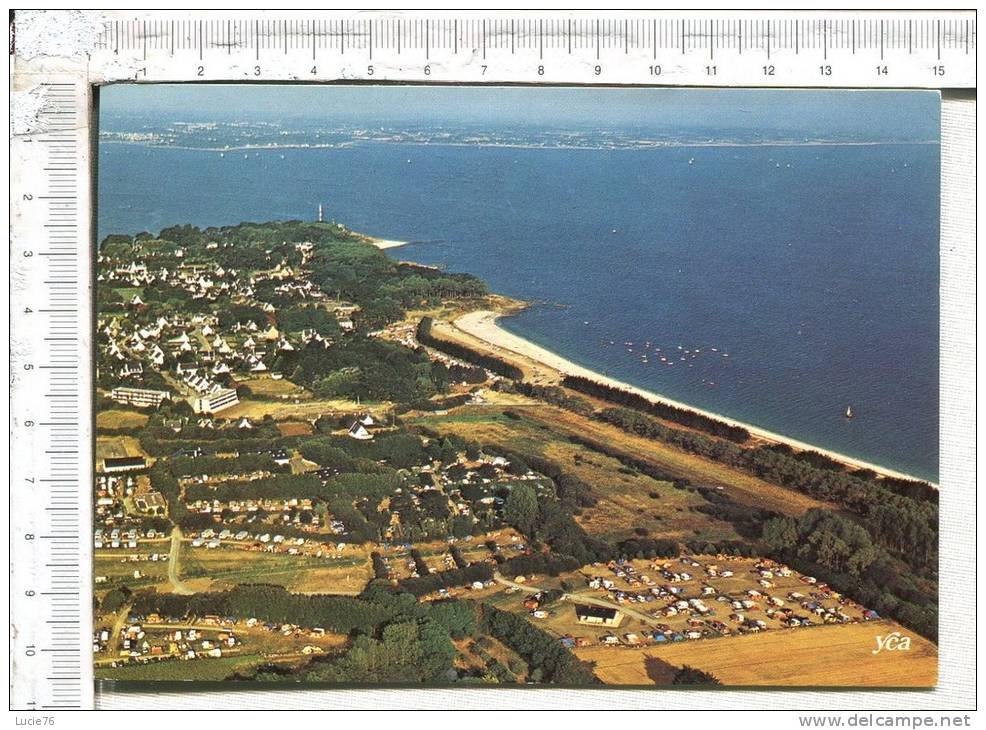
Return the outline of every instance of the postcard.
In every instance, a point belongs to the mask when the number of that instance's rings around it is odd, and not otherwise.
[[[938,592],[940,96],[934,91],[451,86],[115,84],[99,90],[95,320],[94,659],[96,680],[336,687],[474,686],[647,687],[935,687],[938,675]]]

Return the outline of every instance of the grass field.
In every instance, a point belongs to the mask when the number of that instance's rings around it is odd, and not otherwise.
[[[142,449],[137,439],[131,436],[97,436],[95,450],[95,457],[97,461],[107,458],[116,458],[130,456],[147,456],[146,452]]]
[[[151,661],[145,664],[131,664],[117,668],[107,667],[97,667],[95,671],[95,679],[110,679],[124,681],[221,681],[232,675],[265,663],[268,659],[258,654],[245,654],[238,656],[226,656],[219,658],[198,659],[190,661],[172,660]]]
[[[103,549],[95,550],[93,572],[94,576],[106,576],[107,582],[96,587],[107,588],[122,585],[130,587],[152,585],[166,580],[168,563],[164,561],[139,560],[135,561],[129,560],[130,556],[136,554],[146,557],[148,553],[146,546],[139,551],[123,549]],[[167,555],[168,545],[165,541],[157,552]],[[135,570],[141,571],[142,577],[136,579],[132,576]]]
[[[149,418],[147,414],[127,410],[113,409],[100,411],[97,415],[96,424],[98,429],[138,429],[143,427],[147,422]]]
[[[227,589],[239,584],[261,582],[282,585],[294,593],[330,593],[354,595],[360,593],[373,576],[370,552],[378,549],[385,556],[398,579],[410,577],[413,567],[409,567],[410,551],[396,546],[385,550],[369,545],[350,545],[335,557],[255,551],[241,547],[225,546],[218,549],[193,548],[187,540],[183,547],[181,562],[182,580],[198,591]],[[489,551],[483,543],[488,539],[494,539],[507,551],[509,545],[522,543],[524,539],[511,529],[504,529],[468,541],[459,541],[458,546],[467,561],[488,559]],[[439,571],[450,569],[443,559],[448,554],[449,545],[444,541],[415,544],[428,566]],[[112,580],[130,575],[135,567],[162,565],[162,570],[166,572],[167,563],[119,563],[120,557],[110,553],[98,563]]]
[[[292,421],[277,423],[278,430],[281,436],[285,437],[304,436],[313,434],[314,430],[312,426],[306,422]]]
[[[190,579],[206,578],[208,590],[223,590],[239,584],[261,582],[282,585],[292,592],[358,594],[372,577],[368,550],[361,548],[348,548],[345,557],[329,559],[279,553],[269,553],[229,548],[214,550],[186,547],[182,554],[182,577]]]
[[[247,417],[253,420],[261,420],[264,416],[269,415],[276,420],[286,420],[295,419],[302,420],[313,419],[323,415],[352,414],[368,410],[375,412],[388,409],[390,404],[365,402],[358,405],[355,401],[340,399],[327,400],[317,399],[300,400],[296,403],[290,400],[286,401],[263,400],[248,398],[241,401],[236,405],[222,411],[222,417],[228,419],[237,419]]]
[[[812,508],[832,508],[833,506],[789,489],[759,479],[739,470],[679,450],[657,441],[629,434],[614,426],[597,421],[555,407],[542,406],[531,409],[527,416],[563,434],[597,442],[634,458],[642,459],[675,477],[685,477],[697,484],[724,487],[726,494],[738,502],[791,515],[799,515]]]
[[[118,294],[125,302],[129,302],[135,296],[140,296],[142,299],[144,295],[144,287],[113,287],[112,290]]]
[[[877,622],[770,631],[766,634],[733,637],[712,641],[696,641],[636,649],[632,648],[598,646],[575,649],[578,658],[593,663],[595,673],[607,684],[653,685],[669,683],[676,669],[686,665],[711,673],[724,685],[742,686],[855,687],[932,687],[937,683],[937,646],[889,621]],[[882,652],[873,655],[877,636],[884,636],[896,630],[911,638],[911,649]]]
[[[277,399],[287,396],[291,398],[312,399],[312,393],[306,389],[286,379],[275,380],[269,376],[261,376],[252,378],[238,379],[236,384],[248,387],[256,398],[264,398]]]
[[[420,417],[416,422],[443,433],[453,433],[485,443],[499,445],[521,453],[546,457],[592,486],[592,496],[598,501],[595,506],[583,510],[576,520],[588,532],[608,539],[621,540],[634,536],[637,527],[651,536],[718,541],[738,538],[731,525],[694,510],[706,502],[699,494],[676,488],[671,484],[627,469],[616,459],[571,442],[572,431],[554,429],[552,417],[543,419],[532,410],[514,410],[523,414],[519,420],[505,416],[500,406],[464,406],[445,416]]]
[[[812,508],[833,508],[833,506],[800,493],[755,477],[742,471],[680,450],[659,441],[630,434],[614,426],[535,400],[514,396],[513,412],[525,414],[523,421],[505,419],[502,405],[466,406],[453,410],[447,417],[427,416],[419,419],[420,423],[440,431],[444,429],[481,441],[488,440],[521,451],[532,448],[531,439],[541,443],[548,441],[565,442],[571,437],[596,443],[608,450],[616,450],[632,458],[642,460],[675,478],[687,478],[694,484],[722,487],[726,495],[740,503],[797,517]],[[638,512],[649,507],[639,503],[621,504],[611,499],[595,516],[605,519],[612,515],[611,526],[624,523],[627,511]],[[661,534],[676,533],[666,523],[660,526]],[[609,534],[604,526],[598,533]],[[684,524],[683,530],[695,529]],[[711,536],[695,534],[703,539]],[[614,484],[611,478],[603,483]]]

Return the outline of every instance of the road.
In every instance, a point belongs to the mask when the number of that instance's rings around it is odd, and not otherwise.
[[[181,543],[183,535],[179,527],[175,525],[171,533],[171,538],[168,565],[168,578],[172,586],[172,592],[181,595],[190,595],[195,592],[180,581],[180,559]]]
[[[658,625],[662,621],[637,610],[611,601],[579,594],[565,593],[561,596],[561,600],[584,605],[598,606],[618,610],[626,615],[652,626]],[[506,578],[494,571],[494,580],[499,584],[511,587],[530,594],[537,593],[545,589],[525,584],[517,583]]]

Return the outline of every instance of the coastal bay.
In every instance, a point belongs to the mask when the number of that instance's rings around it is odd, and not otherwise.
[[[862,461],[936,482],[938,477],[938,402],[937,191],[924,183],[936,176],[938,149],[931,145],[814,146],[632,150],[484,148],[381,144],[335,149],[260,150],[248,156],[117,143],[101,149],[101,163],[119,174],[101,177],[101,232],[155,230],[181,219],[212,226],[266,218],[311,220],[322,202],[326,216],[385,241],[406,241],[400,248],[387,244],[395,258],[477,275],[502,294],[533,304],[519,314],[499,321],[502,328],[607,377]],[[656,357],[680,346],[702,354],[668,367]],[[216,193],[205,197],[178,182],[190,173]],[[244,187],[238,181],[264,179],[270,184]],[[842,417],[847,405],[857,414],[851,422]]]

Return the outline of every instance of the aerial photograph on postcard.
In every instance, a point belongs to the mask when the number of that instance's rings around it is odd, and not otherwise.
[[[455,86],[118,84],[99,90],[94,333],[93,658],[97,680],[323,686],[934,687],[938,679],[938,563],[940,100],[938,92]]]

